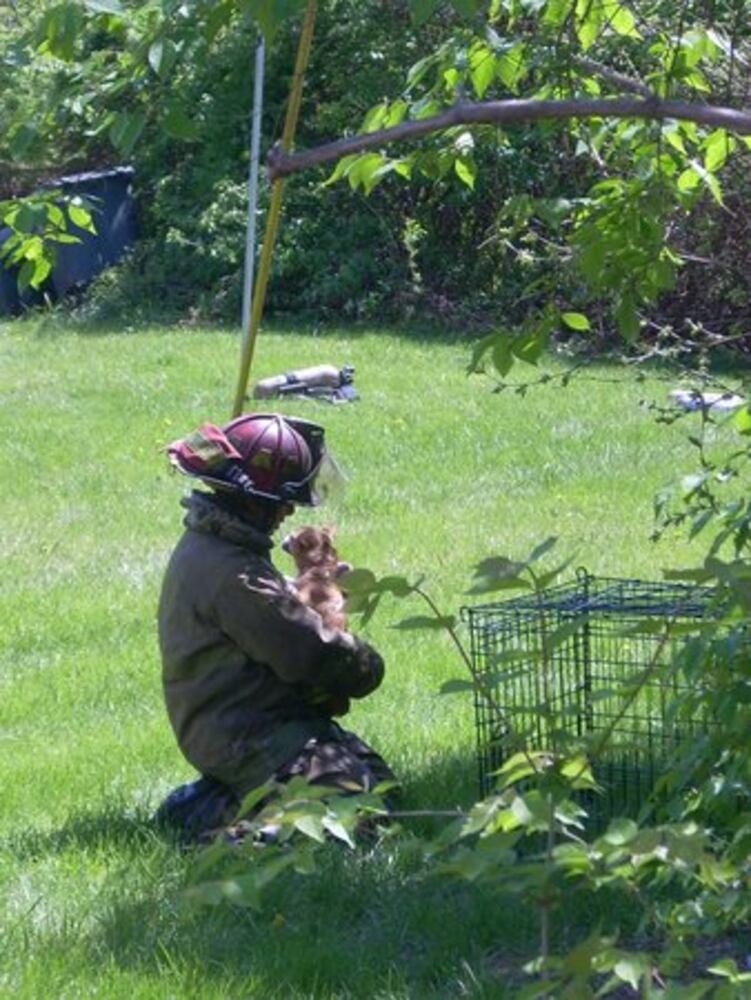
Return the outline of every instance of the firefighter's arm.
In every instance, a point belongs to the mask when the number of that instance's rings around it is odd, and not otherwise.
[[[305,684],[337,694],[361,699],[381,684],[384,670],[382,658],[371,646],[349,633],[325,627],[320,616],[301,602],[292,588],[281,578],[260,579],[235,573],[227,575],[216,603],[220,627],[251,659],[267,665],[284,681],[291,684]]]

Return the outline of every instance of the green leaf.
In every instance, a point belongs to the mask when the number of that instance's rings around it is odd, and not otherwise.
[[[197,138],[199,134],[199,130],[195,122],[181,105],[174,103],[168,107],[162,120],[163,126],[167,134],[177,139],[189,141]]]
[[[731,958],[726,958],[716,962],[708,968],[708,971],[715,975],[730,979],[733,983],[737,983],[751,979],[751,975],[747,973],[741,973],[735,960]]]
[[[613,970],[616,976],[623,981],[628,983],[634,991],[639,991],[639,985],[642,979],[649,971],[650,967],[648,961],[644,956],[638,955],[627,955],[618,961],[615,965]]]
[[[468,375],[479,372],[483,370],[483,360],[485,356],[490,350],[499,334],[493,333],[483,337],[473,345],[472,350],[471,357],[466,370]],[[502,336],[508,336],[506,333]]]
[[[45,16],[44,25],[46,40],[46,47],[50,54],[64,61],[73,61],[76,43],[80,37],[83,24],[83,15],[79,5],[72,3],[62,3],[50,9]]]
[[[46,240],[65,245],[72,245],[79,244],[82,242],[81,238],[72,234],[65,232],[57,232],[47,235]]]
[[[471,189],[474,189],[477,169],[474,160],[469,157],[457,157],[454,162],[454,168],[459,179]]]
[[[587,331],[591,329],[591,325],[589,320],[584,314],[573,312],[565,312],[561,314],[561,320],[570,328],[577,331]]]
[[[10,153],[12,158],[18,160],[23,159],[33,145],[37,140],[39,136],[39,130],[35,124],[24,122],[11,131],[10,138]]]
[[[513,355],[521,361],[535,366],[546,349],[550,332],[546,325],[539,325],[530,331],[513,338],[511,348]]]
[[[619,331],[625,340],[630,343],[635,342],[638,337],[640,330],[640,323],[636,305],[631,295],[623,295],[615,311],[615,318]]]
[[[512,340],[505,334],[495,335],[495,339],[491,351],[491,358],[494,366],[499,375],[503,377],[508,374],[512,367],[514,362],[512,347]]]
[[[366,594],[372,592],[376,589],[376,576],[371,570],[364,568],[359,568],[350,571],[342,576],[341,581],[342,587],[350,594]]]
[[[271,782],[267,782],[247,792],[249,793],[243,798],[238,812],[238,816],[246,816],[252,812],[258,804],[268,797],[272,790],[272,786]]]
[[[71,202],[67,208],[68,214],[72,224],[83,230],[95,235],[97,231],[90,211],[82,205]]]
[[[35,262],[33,272],[30,279],[30,285],[35,289],[39,289],[50,273],[52,269],[52,262],[46,257],[40,257]]]
[[[134,148],[146,124],[146,115],[140,111],[135,112],[120,112],[115,118],[109,132],[110,138],[114,146],[124,155],[129,155]]]
[[[65,221],[65,216],[61,208],[57,205],[49,201],[46,206],[47,218],[50,224],[58,228],[64,229],[66,224]]]
[[[453,628],[456,623],[456,619],[453,615],[437,617],[439,616],[419,615],[404,619],[392,627],[396,630],[409,630],[430,629],[435,630]]]
[[[393,575],[380,578],[377,583],[378,592],[389,593],[396,597],[405,597],[414,592],[414,586],[404,577]]]
[[[691,167],[684,170],[679,176],[677,182],[678,190],[684,193],[690,192],[696,189],[700,181],[698,173]]]
[[[400,124],[404,119],[408,110],[409,104],[403,99],[398,99],[390,103],[385,119],[383,123],[383,127],[390,128]]]
[[[504,762],[501,767],[493,772],[494,776],[498,776],[502,779],[500,783],[501,787],[508,787],[534,774],[538,774],[549,766],[550,757],[539,752],[530,751],[515,753]]]
[[[674,126],[663,129],[663,136],[668,143],[670,145],[679,152],[685,155],[687,152],[686,147],[681,134],[677,126]]]
[[[409,7],[411,16],[414,24],[418,26],[424,23],[433,13],[439,4],[440,0],[409,0]]]
[[[470,52],[470,77],[475,93],[481,100],[496,75],[496,62],[494,54],[485,43],[477,43]]]
[[[310,814],[306,814],[295,818],[294,823],[295,828],[308,837],[320,843],[325,843],[324,821],[321,816]]]
[[[625,818],[616,818],[610,822],[602,838],[606,842],[614,846],[622,846],[633,840],[638,835],[638,829],[637,825],[633,820]]]
[[[633,13],[625,6],[619,5],[616,11],[608,16],[608,22],[610,27],[618,34],[622,36],[635,37],[640,37],[640,34],[636,27],[636,22]]]
[[[384,127],[384,122],[388,112],[389,105],[387,101],[383,101],[368,110],[361,126],[359,132],[364,134],[379,130]]]
[[[459,14],[465,17],[472,17],[477,11],[480,4],[480,0],[451,0],[453,6]]]
[[[44,204],[22,201],[17,208],[6,215],[5,222],[14,229],[25,234],[29,234],[44,227],[47,221],[47,210]]]
[[[592,46],[597,39],[599,35],[601,27],[601,11],[600,4],[596,2],[592,2],[585,5],[584,17],[579,22],[577,28],[577,36],[582,48],[585,52]]]
[[[554,28],[560,28],[564,23],[572,11],[576,0],[548,0],[542,20],[544,24],[552,26]]]
[[[383,154],[376,152],[368,152],[359,155],[352,164],[347,174],[348,181],[352,189],[356,190],[361,185],[366,194],[370,193],[381,178],[379,171],[386,162]]]
[[[258,24],[267,42],[271,42],[283,21],[304,8],[306,0],[242,0],[242,5]]]
[[[595,789],[598,787],[592,772],[591,766],[587,758],[583,755],[580,755],[561,761],[560,770],[561,775],[570,783],[570,787],[576,790]]]
[[[747,405],[739,409],[733,418],[733,424],[736,430],[744,436],[751,435],[751,411]]]
[[[325,816],[322,821],[324,828],[333,836],[337,839],[345,843],[352,848],[356,847],[349,832],[339,819],[329,816]]]
[[[330,176],[323,182],[323,186],[328,186],[333,184],[337,181],[348,175],[349,171],[358,158],[360,154],[350,154],[339,160]]]
[[[32,260],[25,260],[20,269],[17,280],[18,288],[20,292],[27,290],[31,283],[35,270],[35,262]]]
[[[721,186],[715,174],[707,170],[700,164],[696,161],[692,161],[692,166],[694,170],[709,189],[714,199],[720,206],[724,206]]]
[[[719,170],[724,164],[730,151],[730,138],[725,129],[718,129],[709,136],[704,147],[704,165],[707,170],[713,172]]]
[[[515,91],[529,68],[526,56],[526,46],[520,41],[500,57],[497,61],[497,73],[499,78],[510,90]]]

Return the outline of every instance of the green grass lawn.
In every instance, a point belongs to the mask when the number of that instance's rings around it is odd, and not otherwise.
[[[229,419],[239,355],[238,336],[217,329],[78,332],[54,320],[0,326],[0,411],[4,488],[0,496],[3,642],[0,663],[0,995],[23,998],[312,997],[493,997],[505,995],[505,969],[535,950],[535,915],[497,893],[413,878],[409,850],[397,843],[371,853],[328,852],[321,876],[283,881],[273,889],[268,912],[186,910],[180,901],[191,860],[152,832],[148,816],[169,788],[193,775],[176,749],[161,703],[155,608],[163,566],[180,532],[182,480],[169,473],[162,448],[201,422]],[[492,393],[486,379],[466,376],[467,342],[405,334],[277,329],[260,337],[255,377],[321,362],[354,363],[361,401],[348,407],[297,401],[278,409],[325,422],[331,446],[349,478],[348,492],[331,508],[294,517],[336,522],[342,556],[379,574],[426,575],[430,591],[448,612],[462,606],[474,563],[491,554],[523,555],[549,534],[560,536],[559,551],[595,573],[658,579],[663,566],[690,566],[702,549],[676,538],[650,543],[652,497],[670,478],[692,467],[685,425],[659,426],[641,401],[666,401],[665,381],[612,380],[620,369],[600,366],[601,381],[551,382],[525,395]],[[381,690],[355,707],[347,723],[381,751],[403,780],[409,807],[467,804],[475,795],[474,725],[469,697],[437,695],[441,682],[462,672],[447,640],[432,634],[394,631],[391,625],[418,607],[386,602],[365,632],[384,654],[388,672]],[[581,920],[614,919],[605,903],[602,914],[581,915]],[[574,897],[561,934],[577,913]]]

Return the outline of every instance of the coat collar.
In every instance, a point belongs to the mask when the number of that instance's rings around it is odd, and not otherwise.
[[[231,511],[226,509],[216,497],[202,492],[193,492],[190,496],[182,498],[181,503],[188,511],[183,521],[187,528],[200,533],[217,535],[228,541],[267,556],[273,545],[271,538]]]

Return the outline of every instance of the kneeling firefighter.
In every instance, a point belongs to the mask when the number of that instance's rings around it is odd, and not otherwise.
[[[351,698],[363,698],[379,686],[385,668],[381,657],[371,646],[349,633],[325,629],[319,615],[302,604],[271,562],[272,534],[297,505],[315,506],[322,501],[335,467],[326,452],[323,427],[310,422],[276,415],[254,414],[239,417],[222,428],[209,424],[167,448],[171,461],[180,471],[205,483],[211,492],[195,491],[181,502],[187,509],[184,533],[172,555],[163,580],[158,616],[166,708],[181,751],[203,777],[174,791],[159,809],[158,818],[178,825],[187,837],[197,837],[232,820],[244,795],[272,778],[282,782],[298,774],[312,782],[351,791],[353,786],[368,790],[394,776],[381,758],[356,735],[341,728],[332,716],[346,714]]]

